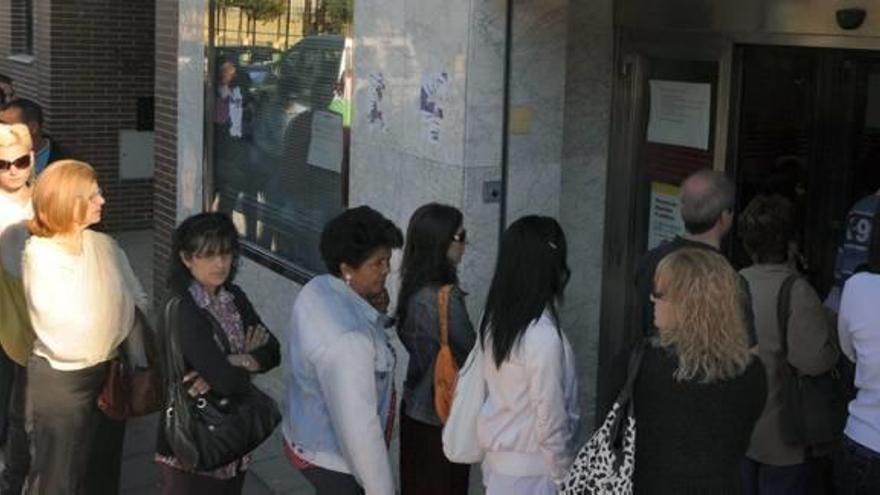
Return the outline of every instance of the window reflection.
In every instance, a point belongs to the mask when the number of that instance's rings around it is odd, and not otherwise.
[[[318,250],[319,235],[324,223],[342,210],[346,202],[352,83],[351,1],[289,0],[232,1],[217,1],[212,7],[213,97],[211,118],[213,137],[212,161],[214,177],[213,207],[230,213],[244,238],[250,243],[309,272],[317,273],[325,271]],[[279,8],[268,13],[255,10],[254,5],[276,4]]]

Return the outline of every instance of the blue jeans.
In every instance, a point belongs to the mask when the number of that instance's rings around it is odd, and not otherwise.
[[[805,463],[788,466],[776,466],[765,464],[746,458],[743,464],[743,494],[748,495],[807,495],[809,487],[810,471],[809,464]]]
[[[875,495],[880,489],[880,454],[844,436],[840,446],[834,455],[834,482],[837,495]]]

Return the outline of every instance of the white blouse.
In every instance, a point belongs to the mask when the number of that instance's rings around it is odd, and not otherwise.
[[[841,300],[838,327],[841,350],[856,365],[855,384],[858,390],[857,396],[849,405],[849,416],[844,432],[849,438],[874,451],[880,453],[880,307],[877,303],[880,292],[880,275],[864,272],[851,276],[845,283]]]
[[[83,245],[81,254],[72,254],[53,238],[33,237],[27,241],[22,261],[23,279],[30,318],[37,338],[33,353],[48,360],[51,366],[58,370],[78,370],[99,364],[115,356],[118,347],[128,335],[133,325],[135,305],[146,309],[146,296],[141,285],[134,274],[125,254],[113,239],[106,235],[86,229],[83,234]]]

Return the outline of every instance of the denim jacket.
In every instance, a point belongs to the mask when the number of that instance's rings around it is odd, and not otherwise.
[[[367,495],[391,495],[395,491],[385,437],[393,409],[395,357],[384,328],[384,316],[334,275],[322,275],[314,278],[303,287],[294,304],[288,329],[287,343],[289,352],[287,401],[283,427],[286,440],[300,458],[325,469],[352,474],[363,487]]]
[[[426,286],[413,294],[407,302],[406,320],[400,323],[398,329],[399,336],[410,356],[403,394],[404,412],[408,417],[427,424],[439,426],[441,423],[435,411],[434,402],[433,371],[440,344],[439,340],[438,297],[439,286]],[[455,360],[459,367],[463,365],[476,340],[475,333],[467,312],[464,299],[465,295],[458,287],[452,287],[448,304],[448,340]]]

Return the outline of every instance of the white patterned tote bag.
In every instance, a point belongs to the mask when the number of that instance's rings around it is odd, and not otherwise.
[[[636,423],[633,411],[632,389],[645,347],[644,340],[635,346],[630,356],[626,382],[600,428],[591,437],[578,453],[573,464],[564,480],[559,485],[559,495],[631,495],[633,491],[632,482],[635,464]]]

